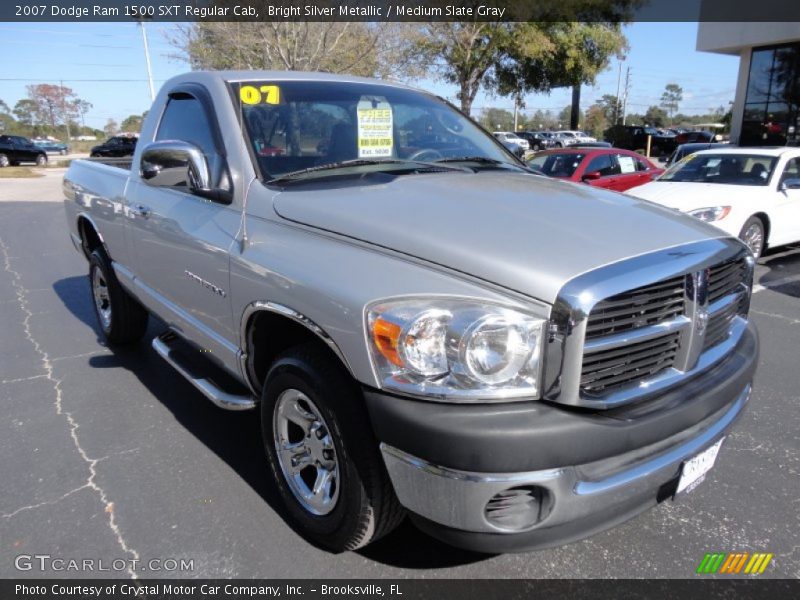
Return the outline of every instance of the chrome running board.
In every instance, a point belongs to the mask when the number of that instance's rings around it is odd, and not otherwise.
[[[253,409],[257,405],[254,397],[250,395],[238,395],[229,393],[223,390],[216,384],[207,378],[194,375],[185,367],[181,363],[169,345],[169,341],[176,338],[177,334],[171,330],[153,339],[152,346],[159,355],[213,403],[222,409],[239,411]]]

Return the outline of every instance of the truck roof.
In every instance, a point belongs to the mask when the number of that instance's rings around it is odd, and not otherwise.
[[[231,82],[255,80],[290,81],[323,81],[386,85],[399,88],[414,89],[412,87],[396,81],[368,78],[351,75],[347,75],[316,72],[290,71],[244,70],[224,70],[222,71],[192,71],[173,77],[165,83],[165,87],[185,82],[210,83],[216,81]]]

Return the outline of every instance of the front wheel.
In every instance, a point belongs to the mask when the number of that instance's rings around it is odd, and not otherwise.
[[[145,333],[148,321],[148,313],[118,282],[109,259],[103,250],[97,249],[90,254],[90,266],[89,277],[94,304],[95,313],[102,332],[109,343],[119,345],[129,344],[138,341]]]
[[[754,216],[749,218],[744,225],[739,235],[739,237],[748,247],[756,260],[758,260],[763,252],[765,243],[765,229],[764,224],[760,218]]]
[[[43,167],[47,165],[47,159],[46,155],[41,154],[36,156],[36,165],[39,167]]]
[[[390,532],[403,520],[404,512],[396,498],[380,455],[359,388],[336,361],[315,344],[305,344],[289,350],[278,357],[267,375],[262,395],[261,410],[262,435],[269,466],[285,506],[290,522],[300,533],[313,542],[335,552],[354,550]]]
[[[4,168],[10,166],[10,161],[7,155],[3,154],[0,154],[0,168]]]

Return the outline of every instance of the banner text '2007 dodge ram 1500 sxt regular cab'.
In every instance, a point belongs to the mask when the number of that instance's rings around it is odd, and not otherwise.
[[[641,200],[535,175],[476,124],[441,99],[405,86],[345,75],[252,72],[193,72],[167,81],[149,112],[132,160],[74,160],[65,177],[66,211],[72,242],[89,260],[89,279],[99,325],[110,345],[132,343],[143,337],[151,311],[167,326],[152,342],[154,350],[221,408],[260,410],[266,459],[294,527],[315,542],[335,551],[358,548],[390,532],[408,513],[420,528],[451,544],[487,552],[528,550],[582,538],[621,522],[660,501],[693,489],[712,465],[724,437],[749,400],[758,351],[757,335],[748,318],[754,262],[743,243],[700,221]]]

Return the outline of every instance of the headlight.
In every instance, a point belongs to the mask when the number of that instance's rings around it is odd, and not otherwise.
[[[527,399],[539,397],[541,365],[540,359],[546,320],[506,307],[476,300],[443,298],[439,297],[387,301],[367,307],[366,315],[370,356],[381,386],[408,394],[443,400],[474,402],[490,400]]]
[[[709,207],[697,209],[688,212],[688,214],[697,218],[705,222],[712,222],[720,220],[724,218],[729,214],[731,207],[729,206],[717,206],[715,207]]]

